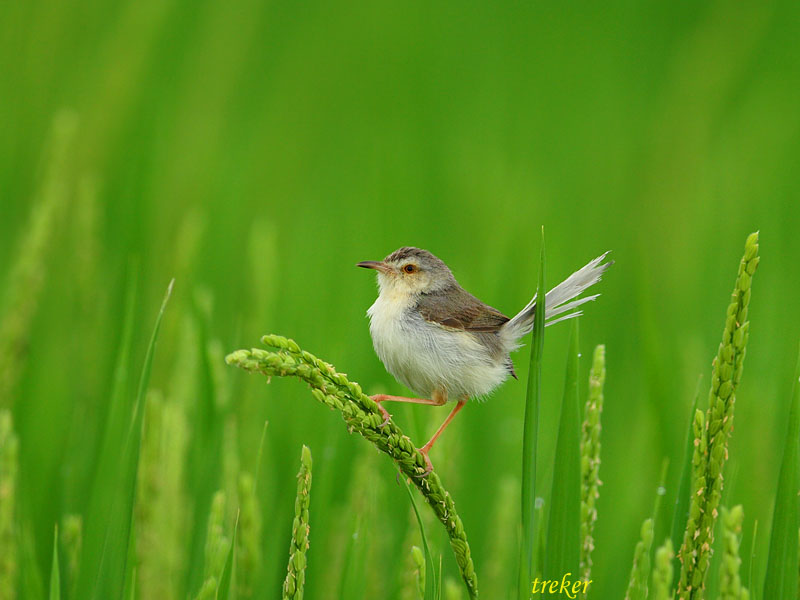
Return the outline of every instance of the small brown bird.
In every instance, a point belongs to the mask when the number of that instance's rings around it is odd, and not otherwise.
[[[427,250],[403,246],[380,261],[363,261],[356,266],[377,270],[379,296],[367,312],[370,319],[370,331],[375,351],[389,372],[402,383],[421,397],[413,398],[381,394],[373,396],[388,422],[391,417],[381,403],[387,400],[439,406],[454,398],[457,402],[451,413],[428,442],[420,450],[427,460],[428,472],[433,468],[427,453],[468,399],[486,396],[510,376],[517,377],[509,354],[520,346],[519,340],[533,330],[536,296],[513,318],[482,302],[461,287],[446,264]],[[572,300],[598,281],[613,261],[601,264],[607,252],[583,267],[547,293],[545,316],[547,325],[582,314],[577,307],[596,298],[600,294]]]

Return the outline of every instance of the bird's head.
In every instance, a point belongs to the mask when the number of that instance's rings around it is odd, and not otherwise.
[[[409,296],[436,292],[453,284],[455,280],[450,270],[445,263],[427,250],[411,247],[403,247],[390,254],[382,261],[362,261],[357,266],[376,270],[378,275],[378,283],[382,293],[397,294]]]

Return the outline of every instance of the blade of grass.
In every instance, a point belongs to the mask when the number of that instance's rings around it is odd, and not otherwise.
[[[114,484],[123,451],[123,443],[131,409],[128,394],[130,375],[130,362],[137,294],[138,265],[134,259],[129,261],[124,300],[125,305],[122,328],[113,371],[109,404],[98,462],[95,470],[89,507],[86,513],[86,523],[79,563],[81,567],[77,581],[73,585],[77,597],[88,597],[99,567],[98,561],[101,554],[106,532],[109,526],[110,513],[107,508],[113,504],[115,491]]]
[[[562,406],[557,438],[546,549],[544,575],[545,579],[558,579],[568,573],[575,574],[579,573],[581,528],[580,511],[581,496],[580,415],[578,384],[579,343],[578,319],[574,318],[572,323]]]
[[[61,595],[60,592],[60,574],[58,552],[58,528],[56,525],[54,537],[52,558],[49,594],[49,600],[60,600]]]
[[[525,600],[529,598],[533,571],[536,562],[535,549],[537,523],[535,517],[536,481],[536,467],[539,419],[539,407],[541,395],[542,360],[544,336],[545,298],[545,271],[546,265],[544,231],[542,228],[539,275],[536,295],[539,300],[536,305],[535,310],[524,418],[522,469],[521,508],[521,551],[518,584],[518,600]]]
[[[424,600],[437,600],[438,597],[436,593],[438,577],[434,562],[425,531],[424,525],[412,492],[408,482],[404,479],[405,486],[414,511],[419,528],[422,541],[426,568]]]
[[[174,279],[169,284],[160,308],[146,352],[137,392],[119,475],[115,483],[115,502],[110,508],[109,522],[103,537],[101,558],[97,575],[92,590],[92,598],[107,598],[120,597],[130,567],[129,560],[134,559],[130,553],[133,513],[135,500],[139,455],[142,434],[144,397],[149,383],[157,341],[163,316],[173,288]]]
[[[799,464],[800,444],[800,355],[795,372],[788,428],[780,470],[773,515],[773,519],[764,589],[764,598],[796,598],[798,594],[798,490],[800,486]]]

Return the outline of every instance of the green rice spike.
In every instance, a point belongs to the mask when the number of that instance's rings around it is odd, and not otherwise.
[[[720,567],[720,583],[718,600],[746,600],[750,597],[748,590],[742,586],[741,579],[739,574],[742,561],[739,554],[743,517],[744,513],[741,505],[737,505],[730,510],[725,507],[721,507],[722,527],[722,559]]]
[[[240,504],[239,529],[237,539],[237,587],[238,597],[242,599],[252,598],[255,590],[256,575],[262,563],[261,548],[261,532],[262,528],[261,513],[255,490],[255,480],[249,473],[242,473],[239,478],[238,491]]]
[[[283,588],[282,600],[302,600],[304,589],[306,564],[310,530],[309,519],[310,493],[312,474],[312,458],[310,449],[304,445],[301,454],[301,466],[298,475],[297,493],[295,504],[295,515],[292,528],[292,539],[290,545],[289,559],[286,577]]]
[[[207,582],[208,578],[219,578],[224,566],[230,542],[224,531],[224,526],[227,500],[224,491],[220,490],[216,492],[213,498],[209,514],[205,548],[204,578]]]
[[[747,316],[751,292],[751,282],[759,262],[758,249],[758,231],[747,237],[744,253],[739,265],[738,273],[727,315],[719,350],[712,364],[712,382],[706,419],[707,452],[703,484],[692,498],[684,543],[680,553],[682,563],[678,595],[683,600],[702,600],[705,596],[705,584],[714,538],[714,527],[717,519],[723,484],[723,471],[728,453],[728,440],[733,427],[735,392],[741,377],[749,331]]]
[[[591,580],[591,554],[594,547],[593,529],[597,518],[596,502],[599,496],[599,487],[601,483],[599,478],[600,452],[601,415],[604,401],[603,390],[605,379],[605,345],[598,345],[594,351],[589,381],[589,392],[582,425],[580,450],[581,458],[581,538],[580,571],[582,580],[587,581]]]
[[[137,584],[141,597],[171,600],[181,597],[178,585],[185,565],[184,550],[186,527],[186,499],[184,473],[188,435],[184,409],[174,398],[166,399],[160,393],[152,392],[147,396],[145,425],[139,469],[139,483],[137,487]]]
[[[224,532],[224,526],[226,510],[226,497],[224,491],[219,490],[213,496],[209,512],[204,552],[204,559],[203,582],[200,589],[195,597],[195,600],[206,600],[216,598],[220,577],[225,565],[227,555],[231,542]]]
[[[63,517],[60,530],[60,541],[62,548],[64,558],[65,580],[65,589],[68,591],[67,598],[74,598],[78,579],[78,573],[82,548],[83,526],[82,518],[80,515],[72,514]]]
[[[684,534],[684,539],[679,552],[679,558],[682,566],[679,584],[679,590],[689,588],[688,576],[693,570],[683,565],[693,565],[698,553],[695,543],[701,516],[701,508],[694,500],[705,492],[706,478],[705,480],[707,444],[704,412],[696,408],[692,425],[694,436],[694,446],[692,458],[692,500]]]
[[[635,549],[633,565],[631,571],[627,591],[625,596],[625,600],[646,600],[648,588],[648,579],[650,575],[650,550],[652,545],[654,533],[654,519],[648,518],[642,525],[640,534],[641,538]]]
[[[19,547],[16,532],[15,515],[16,507],[18,478],[19,442],[14,430],[10,411],[3,408],[0,412],[0,549],[0,598],[12,600],[16,598],[17,580],[19,565]]]
[[[195,597],[195,600],[214,600],[216,599],[218,584],[217,578],[213,576],[205,580],[198,593]]]
[[[664,544],[656,550],[653,568],[652,579],[652,588],[650,596],[651,600],[672,600],[673,596],[672,589],[672,584],[674,573],[674,569],[672,560],[674,556],[672,541],[668,537]]]
[[[77,119],[73,113],[62,112],[54,119],[46,169],[41,186],[33,199],[29,225],[20,240],[15,262],[11,267],[7,285],[0,288],[5,290],[5,294],[0,296],[0,407],[11,407],[17,380],[21,372],[31,323],[42,291],[46,272],[46,263],[54,230],[68,198],[70,149],[77,127]]]
[[[263,343],[276,349],[273,353],[262,349],[238,350],[226,356],[226,362],[247,371],[268,376],[294,376],[307,382],[310,386],[313,397],[330,408],[340,411],[349,431],[358,433],[395,461],[401,470],[420,491],[446,529],[462,576],[471,598],[477,597],[477,579],[465,530],[450,494],[444,488],[435,470],[424,477],[426,465],[424,457],[392,420],[383,427],[384,419],[376,403],[365,394],[357,383],[349,381],[345,375],[337,372],[332,366],[300,348],[295,341],[276,335],[267,335],[262,338]]]

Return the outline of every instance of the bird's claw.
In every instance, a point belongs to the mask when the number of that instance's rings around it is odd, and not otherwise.
[[[426,464],[426,468],[424,472],[420,474],[415,475],[415,477],[420,478],[425,478],[433,471],[433,466],[431,461],[426,450],[420,449],[419,451],[425,459]]]
[[[376,403],[383,416],[385,420],[377,427],[382,429],[388,425],[391,419],[391,414],[383,407],[381,403]]]

